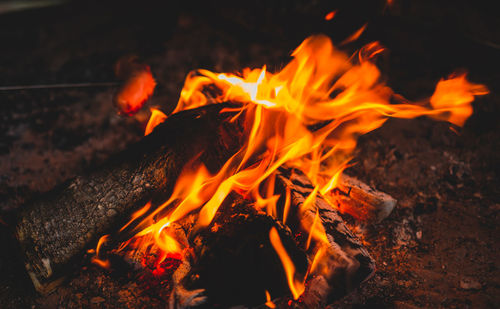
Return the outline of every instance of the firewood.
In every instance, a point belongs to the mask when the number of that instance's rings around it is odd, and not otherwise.
[[[286,225],[276,219],[257,211],[246,201],[234,199],[229,208],[227,201],[222,205],[210,226],[199,234],[191,236],[190,246],[193,250],[190,273],[183,273],[185,277],[178,286],[180,293],[175,297],[187,299],[193,295],[199,298],[206,296],[203,308],[214,304],[254,306],[265,299],[262,290],[268,290],[275,300],[278,307],[289,308],[290,295],[281,265],[269,243],[268,232],[271,226],[277,227],[290,255],[294,257],[298,273],[304,275],[308,264],[314,259],[315,251],[305,249],[304,236],[310,231],[305,231],[298,220],[303,220],[310,224],[314,219],[317,210],[326,232],[329,244],[322,260],[323,273],[311,273],[306,279],[306,289],[294,306],[300,308],[319,308],[333,300],[341,298],[358,286],[362,282],[372,276],[375,270],[375,262],[357,237],[350,232],[337,209],[331,207],[321,195],[317,196],[314,206],[299,216],[298,210],[314,188],[308,178],[299,170],[283,167],[278,170],[276,179],[277,193],[283,194],[288,188],[291,194],[291,206]],[[184,308],[177,301],[171,308]],[[283,200],[278,205],[279,212],[283,210]],[[308,262],[304,262],[303,253],[307,256]]]
[[[60,283],[69,267],[77,262],[86,248],[101,236],[114,228],[118,228],[129,218],[131,213],[155,196],[166,196],[171,189],[186,163],[196,157],[205,163],[209,169],[217,169],[219,164],[227,159],[226,155],[231,155],[239,144],[237,132],[241,132],[238,124],[227,121],[234,113],[219,113],[229,104],[218,104],[204,107],[175,114],[136,144],[126,151],[110,159],[102,168],[75,178],[27,206],[20,212],[16,229],[16,234],[25,256],[25,266],[37,291],[47,293]]]
[[[270,241],[270,231],[273,227],[277,232],[284,247],[295,266],[297,278],[303,278],[307,269],[308,261],[305,252],[299,248],[290,229],[275,218],[255,209],[251,201],[242,199],[233,194],[221,207],[209,227],[191,236],[191,245],[193,252],[190,271],[183,281],[183,285],[186,290],[193,291],[203,289],[208,301],[202,308],[211,308],[216,305],[227,307],[239,305],[250,306],[255,306],[266,301],[265,290],[275,297],[289,297],[290,292],[287,281],[285,272],[279,257]]]
[[[369,223],[379,223],[389,215],[395,207],[397,200],[385,193],[379,191],[371,187],[357,179],[346,174],[342,174],[339,180],[337,188],[333,190],[333,191],[329,197],[331,202],[333,202],[341,212],[349,214],[356,218]]]
[[[183,247],[189,247],[184,256],[181,264],[174,273],[171,279],[173,288],[168,300],[169,308],[208,307],[216,304],[252,306],[264,302],[263,289],[271,293],[278,307],[287,307],[291,296],[282,267],[270,243],[269,230],[273,227],[277,229],[284,244],[295,262],[299,278],[305,275],[307,266],[314,259],[315,251],[305,249],[303,235],[308,235],[297,220],[303,220],[309,223],[313,220],[317,209],[325,228],[330,245],[322,262],[327,271],[320,274],[312,272],[306,279],[306,289],[298,301],[293,303],[295,307],[321,307],[329,301],[343,296],[372,274],[374,269],[373,260],[356,237],[350,233],[336,210],[326,203],[322,196],[318,196],[314,207],[299,216],[298,210],[313,188],[306,176],[299,171],[283,167],[278,171],[277,182],[279,192],[289,189],[291,193],[291,207],[287,225],[283,225],[279,220],[256,210],[249,200],[243,199],[234,193],[223,203],[209,227],[192,234],[196,214],[192,214],[171,225]],[[140,271],[143,259],[142,254],[132,254],[126,253],[126,261]],[[282,202],[278,207],[283,210]],[[189,241],[185,234],[190,234]]]
[[[301,299],[307,307],[316,307],[321,306],[330,301],[344,296],[355,288],[363,281],[372,276],[375,270],[375,262],[358,238],[346,226],[338,210],[329,205],[325,199],[318,193],[314,205],[301,214],[300,218],[291,216],[289,225],[294,233],[300,232],[303,225],[293,221],[302,220],[306,222],[305,226],[310,226],[313,222],[317,211],[320,220],[324,227],[329,244],[325,254],[320,268],[327,271],[320,274],[314,275],[310,278],[310,282],[316,282],[316,284],[309,284]],[[276,180],[278,186],[290,188],[293,208],[299,209],[309,195],[313,192],[314,188],[309,179],[301,171],[294,169],[280,168]],[[308,231],[301,230],[307,235]],[[319,284],[323,287],[318,288]],[[322,277],[326,280],[316,277]]]
[[[129,219],[131,213],[155,196],[158,201],[167,197],[186,162],[194,158],[204,162],[214,173],[242,143],[242,127],[237,123],[227,121],[234,113],[219,113],[223,108],[234,105],[227,103],[199,108],[174,114],[136,145],[111,159],[100,169],[75,178],[56,190],[26,206],[20,214],[16,230],[17,237],[25,254],[25,266],[37,290],[42,293],[48,292],[60,283],[70,266],[76,263],[86,248],[104,234],[115,231]],[[332,244],[332,275],[326,279],[335,283],[335,293],[344,294],[373,271],[373,261],[356,238],[349,232],[338,213],[319,196],[316,204]],[[291,187],[295,207],[299,206],[313,189],[307,177],[297,171],[282,169],[277,177],[283,185]],[[313,220],[316,212],[306,214],[304,220]],[[344,278],[332,278],[336,273],[343,274]]]

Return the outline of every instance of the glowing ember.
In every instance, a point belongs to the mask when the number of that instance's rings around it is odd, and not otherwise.
[[[146,101],[153,93],[156,83],[151,73],[150,67],[144,64],[138,63],[136,57],[127,57],[122,59],[116,64],[115,69],[116,75],[120,78],[124,79],[125,83],[114,97],[114,103],[118,108],[120,114],[133,115],[143,106]]]
[[[274,189],[276,169],[285,164],[302,170],[313,182],[315,189],[300,209],[292,211],[299,215],[314,204],[317,194],[327,195],[335,188],[339,175],[348,165],[358,137],[379,127],[390,117],[412,118],[424,115],[461,126],[472,112],[471,104],[475,96],[488,93],[484,86],[469,83],[462,74],[440,81],[433,96],[426,102],[412,104],[398,96],[380,80],[380,72],[371,60],[385,49],[377,42],[371,43],[361,49],[354,58],[336,49],[328,37],[319,35],[307,38],[292,54],[293,60],[278,73],[267,72],[265,66],[261,69],[244,69],[241,74],[217,74],[203,69],[188,75],[177,106],[173,113],[205,105],[229,101],[241,103],[233,120],[242,120],[247,139],[243,147],[233,155],[214,176],[203,165],[187,166],[180,176],[169,200],[148,214],[149,208],[138,211],[127,225],[133,223],[136,236],[120,246],[146,252],[154,246],[164,253],[158,259],[157,266],[169,254],[181,254],[188,244],[180,244],[171,225],[190,213],[198,212],[195,230],[209,225],[222,202],[232,191],[252,200],[256,208],[276,218],[282,217],[284,222],[290,212],[290,191],[285,192],[284,214],[278,214],[276,204],[279,198]],[[313,246],[316,254],[308,272],[318,271],[327,241],[324,228],[316,216],[314,220],[302,220],[302,230],[308,234],[307,246]],[[270,229],[270,241],[282,261],[293,298],[297,299],[304,290],[304,278],[295,278],[294,267],[283,246],[276,230]],[[157,124],[168,117],[154,109],[145,134],[149,134]],[[353,41],[363,33],[365,25],[345,41]],[[207,87],[216,87],[220,92],[206,94]],[[271,308],[270,295],[266,293],[268,303]],[[400,103],[391,104],[391,99]]]
[[[330,12],[325,15],[324,19],[328,21],[333,19],[335,16],[337,12],[338,11],[334,10]]]
[[[363,33],[365,30],[367,26],[367,24],[365,24],[359,29],[340,43],[340,45],[344,45],[354,41],[358,39]]]

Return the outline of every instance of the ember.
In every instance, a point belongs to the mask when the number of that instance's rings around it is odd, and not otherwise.
[[[139,63],[135,56],[126,57],[117,62],[115,69],[117,76],[125,81],[122,87],[114,97],[114,101],[120,113],[127,115],[133,115],[143,106],[146,101],[152,94],[156,85],[156,83],[151,74],[149,66]]]

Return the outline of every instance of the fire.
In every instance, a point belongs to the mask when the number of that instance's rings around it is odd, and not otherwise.
[[[292,54],[293,59],[281,71],[274,73],[268,72],[265,66],[260,69],[244,69],[240,74],[216,73],[205,70],[199,70],[188,75],[177,106],[173,113],[206,105],[229,101],[242,103],[233,119],[243,120],[247,138],[242,148],[233,155],[216,174],[210,174],[203,165],[188,164],[180,176],[169,200],[151,212],[149,208],[136,213],[127,226],[133,221],[135,236],[120,248],[131,247],[141,251],[154,245],[166,254],[181,254],[186,245],[179,244],[171,226],[188,214],[197,211],[198,215],[195,230],[204,228],[209,225],[221,204],[232,191],[254,201],[255,207],[277,218],[282,217],[284,223],[292,211],[300,215],[308,207],[313,207],[316,194],[328,195],[335,187],[339,176],[349,163],[358,137],[379,127],[390,117],[411,118],[425,115],[461,126],[472,112],[471,103],[475,96],[488,93],[486,87],[468,82],[463,74],[439,81],[433,96],[427,102],[411,103],[396,94],[380,80],[380,72],[372,60],[385,49],[377,42],[371,43],[357,52],[357,57],[352,57],[335,48],[328,37],[320,35],[307,38]],[[275,171],[284,164],[302,170],[313,182],[315,189],[303,204],[302,209],[290,210],[290,191],[285,192],[284,214],[278,214],[276,206],[279,197],[274,190]],[[324,252],[323,247],[328,241],[321,222],[316,215],[314,220],[302,220],[303,229],[308,235],[307,246],[314,245],[317,253],[308,271],[315,271]],[[276,230],[272,229],[269,234],[271,243],[279,256],[285,270],[290,289],[296,300],[304,290],[304,281],[295,279],[294,266],[283,247]],[[148,135],[158,123],[168,118],[162,113],[153,109],[150,122],[145,130]],[[365,25],[349,39],[354,40],[364,31]],[[390,103],[391,99],[398,100],[397,104]],[[236,112],[233,108],[222,112]]]
[[[272,309],[276,308],[276,305],[272,302],[271,297],[268,291],[266,289],[265,293],[266,297],[266,301],[265,305],[270,308]]]
[[[474,95],[480,95],[487,94],[488,90],[483,85],[472,84],[467,81],[464,74],[461,74],[447,80],[441,80],[438,84],[434,93],[430,99],[431,106],[438,111],[442,111],[442,113],[438,113],[432,116],[440,120],[446,120],[457,125],[462,126],[473,111],[472,107],[470,103],[474,100]]]
[[[292,293],[294,300],[298,299],[300,295],[304,292],[305,288],[304,280],[297,280],[295,277],[295,267],[292,261],[286,251],[281,241],[278,233],[274,227],[270,231],[269,235],[271,243],[279,256],[284,268],[289,286]]]
[[[110,264],[108,260],[104,260],[99,258],[100,253],[102,245],[108,241],[109,235],[103,235],[99,240],[95,251],[95,255],[91,260],[91,262],[101,267],[105,268],[109,268]]]
[[[151,110],[151,115],[148,122],[146,126],[144,135],[149,135],[157,125],[161,123],[166,120],[167,116],[164,113],[157,109],[151,107],[150,112]]]

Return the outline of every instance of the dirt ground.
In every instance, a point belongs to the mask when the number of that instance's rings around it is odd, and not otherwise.
[[[345,8],[347,17],[339,16],[339,26],[322,20],[326,6],[290,5],[270,5],[260,16],[250,4],[247,8],[215,7],[207,4],[196,9],[155,3],[141,8],[126,4],[118,9],[115,2],[84,4],[78,1],[65,6],[4,14],[0,14],[0,86],[15,85],[114,81],[113,64],[124,54],[137,54],[149,64],[158,83],[155,94],[148,104],[169,112],[175,107],[184,78],[190,70],[201,68],[222,72],[267,65],[270,70],[280,69],[287,60],[290,52],[309,34],[322,32],[333,37],[336,43],[369,19],[369,26],[359,42],[343,48],[351,51],[365,43],[378,39],[390,52],[379,63],[387,83],[397,92],[412,100],[418,100],[431,95],[436,81],[456,70],[468,70],[471,81],[486,84],[492,92],[474,102],[474,114],[459,132],[450,131],[449,125],[424,118],[409,120],[390,119],[383,127],[360,138],[353,165],[347,172],[396,198],[399,203],[392,214],[380,224],[360,228],[358,223],[346,218],[360,236],[377,262],[377,273],[357,290],[328,308],[498,308],[500,304],[499,254],[500,168],[500,95],[499,45],[494,43],[498,35],[491,27],[485,9],[463,5],[462,10],[433,7],[426,16],[423,8],[402,5],[391,10],[352,12],[350,5]],[[0,125],[0,209],[2,249],[0,255],[0,308],[165,308],[165,301],[130,278],[104,272],[85,260],[67,283],[48,296],[38,296],[31,288],[20,261],[10,253],[16,249],[9,232],[10,218],[29,200],[89,168],[97,166],[141,137],[142,129],[135,119],[119,117],[111,102],[115,87],[0,91],[2,109]],[[465,11],[468,18],[459,18]]]

